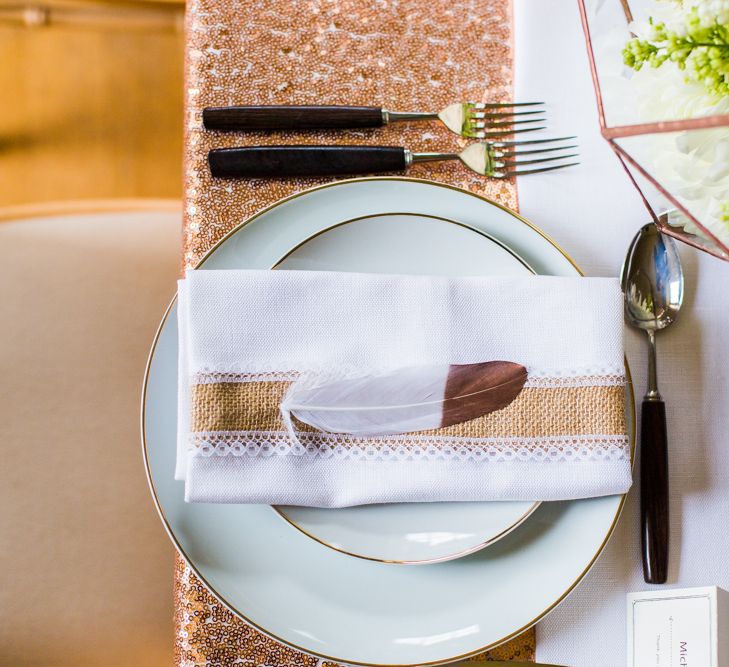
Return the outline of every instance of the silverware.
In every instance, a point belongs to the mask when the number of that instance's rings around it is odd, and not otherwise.
[[[381,127],[389,123],[438,120],[453,132],[468,138],[485,139],[542,129],[533,125],[545,121],[542,102],[509,103],[496,103],[469,102],[452,104],[437,112],[398,112],[375,107],[335,106],[288,106],[284,105],[212,107],[203,109],[203,123],[206,129],[236,131],[287,130],[366,128]],[[537,109],[514,111],[523,107],[541,107]]]
[[[667,578],[669,534],[667,435],[664,403],[658,390],[656,366],[656,332],[666,328],[675,321],[682,303],[684,282],[682,267],[675,243],[671,237],[662,234],[654,224],[650,223],[642,227],[631,243],[621,273],[621,281],[624,294],[626,320],[633,326],[646,332],[649,342],[648,390],[643,399],[640,446],[641,464],[641,521],[642,551],[644,578],[646,582],[656,584],[665,583]]]
[[[266,178],[300,176],[332,176],[348,174],[369,174],[407,170],[413,164],[436,161],[457,160],[479,175],[500,179],[555,170],[578,164],[577,162],[563,162],[578,155],[569,150],[576,148],[575,144],[564,145],[573,136],[549,139],[487,142],[472,143],[459,153],[414,153],[402,147],[380,146],[262,146],[216,149],[209,152],[209,162],[212,175],[218,177]],[[530,167],[555,162],[549,166]],[[559,141],[561,145],[545,147]]]

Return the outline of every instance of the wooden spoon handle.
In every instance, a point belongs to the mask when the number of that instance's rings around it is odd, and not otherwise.
[[[209,163],[213,177],[273,178],[299,176],[335,176],[353,174],[363,174],[402,171],[407,168],[406,151],[403,147],[381,146],[300,146],[268,146],[216,149],[209,152]]]
[[[655,584],[665,583],[667,579],[668,563],[669,531],[667,433],[664,402],[660,400],[646,400],[642,402],[641,449],[641,509],[643,570],[645,582]]]
[[[327,129],[380,127],[384,125],[383,110],[377,107],[335,106],[276,106],[247,106],[211,107],[203,109],[203,123],[206,129],[236,131]]]

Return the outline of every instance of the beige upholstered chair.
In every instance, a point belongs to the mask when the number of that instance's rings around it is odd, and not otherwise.
[[[172,663],[172,548],[158,520],[147,487],[139,437],[139,397],[147,353],[161,315],[174,292],[179,266],[180,202],[134,201],[70,203],[0,210],[0,451],[0,665],[158,666]]]

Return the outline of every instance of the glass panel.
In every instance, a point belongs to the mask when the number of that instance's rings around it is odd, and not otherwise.
[[[589,28],[592,50],[605,116],[605,121],[608,126],[631,124],[637,122],[637,108],[626,91],[629,81],[630,72],[623,62],[622,49],[631,37],[626,13],[620,0],[584,0],[585,14]]]
[[[727,126],[709,129],[647,134],[617,139],[616,144],[628,154],[659,187],[645,186],[644,176],[636,176],[638,184],[654,210],[659,214],[672,207],[664,195],[669,193],[694,218],[685,220],[685,230],[711,240],[712,234],[725,248],[729,248],[729,118]]]
[[[729,113],[729,83],[724,80],[724,72],[729,64],[729,45],[713,47],[714,42],[725,43],[728,35],[729,15],[715,3],[670,2],[661,0],[583,0],[605,115],[606,124],[610,127],[671,120],[682,120]],[[626,17],[626,6],[634,19],[630,24]],[[633,67],[625,64],[626,48],[628,61]]]
[[[687,230],[695,227],[684,214],[676,210],[669,212],[659,220],[659,227],[664,231],[695,247],[710,253],[723,260],[729,261],[729,253],[723,245],[708,239],[703,235],[693,234]]]

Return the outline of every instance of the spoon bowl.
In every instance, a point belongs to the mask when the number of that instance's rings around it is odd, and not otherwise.
[[[684,277],[676,245],[672,238],[661,233],[654,224],[650,223],[642,227],[633,239],[628,251],[621,274],[621,283],[625,298],[625,314],[630,324],[639,329],[656,331],[664,329],[674,322],[682,305],[684,288]]]

